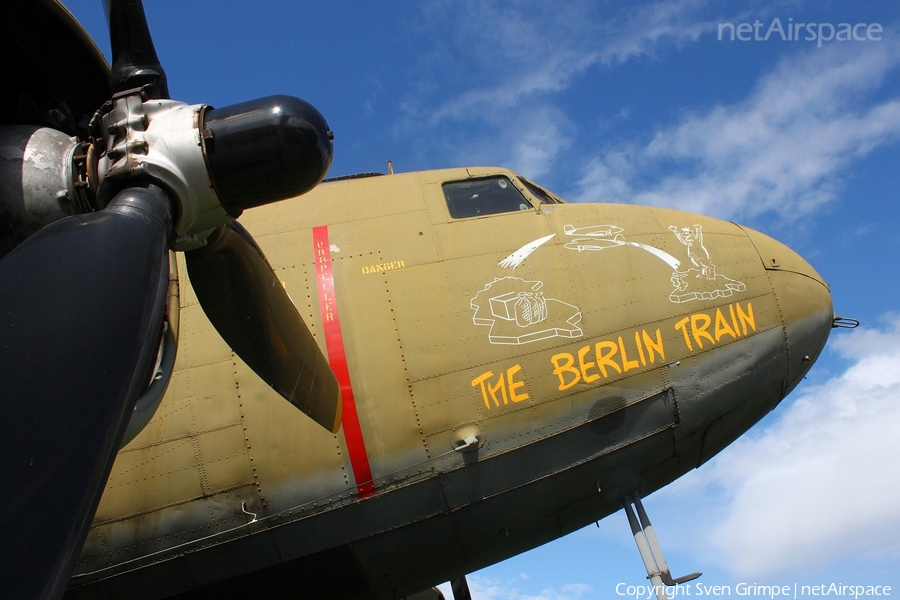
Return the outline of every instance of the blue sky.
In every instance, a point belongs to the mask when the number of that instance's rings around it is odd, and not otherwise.
[[[900,466],[893,443],[900,420],[900,234],[900,168],[900,2],[671,0],[654,2],[599,1],[421,2],[406,0],[384,3],[205,0],[147,0],[148,19],[175,99],[220,107],[269,94],[294,94],[322,110],[336,134],[332,175],[384,170],[389,159],[398,171],[477,165],[508,165],[571,201],[631,202],[681,208],[741,222],[780,239],[805,256],[830,282],[837,312],[863,322],[857,331],[836,331],[808,380],[752,431],[709,463],[644,501],[675,573],[704,571],[703,584],[735,586],[740,583],[889,585],[900,596]],[[645,585],[644,571],[622,512],[599,524],[468,577],[476,600],[567,600],[617,597],[616,584]],[[780,24],[815,23],[824,38],[842,23],[881,25],[880,39],[832,40],[783,40],[776,30],[767,41],[718,39],[719,24],[759,23],[762,37],[777,17]],[[108,54],[106,25],[99,0],[68,0],[66,4]]]

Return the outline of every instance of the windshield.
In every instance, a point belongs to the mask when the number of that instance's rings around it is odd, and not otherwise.
[[[528,210],[532,209],[532,205],[520,192],[507,177],[503,176],[492,177],[445,183],[443,189],[450,214],[454,218],[463,218],[509,212]]]

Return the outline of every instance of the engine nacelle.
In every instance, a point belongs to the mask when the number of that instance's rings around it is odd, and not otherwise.
[[[81,144],[74,138],[54,129],[29,125],[17,125],[0,127],[0,258],[43,226],[70,215],[87,211],[86,184],[83,183],[84,157]]]

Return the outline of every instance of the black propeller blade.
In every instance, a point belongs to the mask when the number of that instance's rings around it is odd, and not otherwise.
[[[472,598],[465,575],[451,580],[451,589],[455,600],[472,600]]]
[[[0,568],[4,596],[12,598],[57,598],[63,592],[93,516],[135,402],[146,384],[155,360],[163,321],[168,277],[168,244],[172,225],[169,200],[160,188],[150,186],[125,189],[104,211],[66,218],[44,227],[0,261],[0,389],[4,428],[0,441],[0,466],[8,481],[0,498],[0,516],[4,553]]]
[[[219,227],[210,237],[206,247],[185,253],[187,269],[195,292],[207,316],[228,345],[267,383],[298,408],[319,424],[336,434],[340,424],[339,386],[334,374],[276,274],[249,233],[235,221]]]
[[[205,312],[227,343],[258,375],[294,405],[330,431],[336,432],[340,424],[339,386],[324,357],[262,253],[247,231],[235,223],[220,226],[208,240],[208,247],[186,253],[190,276]],[[205,165],[219,203],[235,218],[245,209],[307,192],[321,180],[330,165],[332,153],[331,132],[321,114],[305,101],[287,96],[273,96],[218,109],[202,110],[200,120]],[[111,78],[112,93],[124,93],[139,86],[144,97],[168,99],[165,73],[158,60],[140,0],[107,0],[114,61]]]
[[[108,0],[107,6],[114,59],[110,84],[114,99],[99,110],[91,124],[97,199],[113,198],[102,210],[55,221],[36,232],[0,261],[0,425],[0,467],[10,483],[0,497],[0,580],[5,598],[61,598],[83,542],[136,402],[149,383],[162,335],[168,285],[170,248],[189,248],[199,243],[195,237],[249,208],[308,191],[324,177],[332,157],[331,133],[318,110],[297,98],[275,96],[215,111],[170,101],[165,76],[156,55],[140,0]],[[334,433],[340,426],[340,396],[337,382],[318,346],[260,249],[242,227],[231,223],[219,226],[207,247],[188,252],[188,267],[203,308],[226,341],[265,380],[292,403]],[[177,117],[195,109],[199,118],[182,127]],[[173,137],[153,146],[172,132]]]
[[[169,94],[165,72],[158,59],[149,30],[141,0],[104,0],[110,31],[111,50],[114,60],[111,71],[110,86],[113,94],[150,84],[145,92],[150,99],[169,99]]]

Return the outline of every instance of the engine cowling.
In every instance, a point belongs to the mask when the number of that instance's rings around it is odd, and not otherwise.
[[[27,125],[13,125],[0,128],[0,259],[25,239],[49,223],[85,210],[82,206],[87,203],[84,184],[80,183],[79,173],[83,173],[84,157],[81,144],[74,138],[52,128]]]

